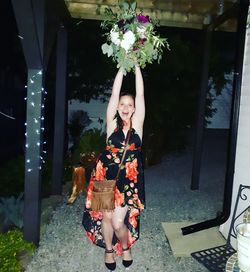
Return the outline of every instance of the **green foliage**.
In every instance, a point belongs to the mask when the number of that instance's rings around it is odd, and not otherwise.
[[[13,196],[18,197],[22,191],[24,193],[24,179],[25,165],[25,161],[24,156],[20,156],[6,162],[0,169],[1,182],[0,183],[0,197],[9,197]],[[48,156],[44,157],[45,162],[42,166],[41,178],[42,192],[46,191],[46,192],[50,190],[50,186],[52,167],[52,159]]]
[[[18,255],[22,252],[24,251],[31,255],[34,251],[35,250],[35,246],[33,244],[29,243],[23,239],[23,235],[21,231],[17,230],[13,230],[3,234],[0,233],[0,271],[3,272],[17,272],[21,271],[21,266],[18,261]]]
[[[80,158],[81,154],[85,153],[85,154],[93,152],[97,153],[97,154],[101,152],[105,147],[106,135],[103,133],[98,129],[93,129],[86,131],[81,138],[79,142],[75,147],[73,152],[72,161],[74,163],[80,162]]]
[[[12,196],[8,198],[0,198],[0,213],[4,214],[5,216],[5,222],[3,223],[10,224],[11,224],[21,229],[22,229],[23,225],[23,209],[24,205],[23,194],[22,192],[16,199],[14,196]]]
[[[0,186],[0,196],[6,196],[4,197],[15,195],[13,196],[18,196],[20,193],[24,191],[24,158],[23,156],[19,156],[7,162],[0,168],[0,175],[1,179]]]
[[[77,111],[73,111],[71,115],[70,121],[68,125],[69,133],[75,145],[78,142],[81,135],[85,127],[89,125],[91,122],[88,115],[85,111],[79,110]]]

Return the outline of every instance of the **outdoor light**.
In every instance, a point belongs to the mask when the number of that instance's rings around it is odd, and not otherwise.
[[[250,223],[241,223],[236,227],[237,237],[237,245],[238,253],[237,251],[238,259],[238,265],[240,269],[240,271],[245,272],[250,272]]]
[[[39,90],[31,92],[31,95],[28,102],[33,107],[38,107],[44,108],[44,101],[46,98],[43,96],[48,93],[45,91],[43,87],[42,86]],[[41,117],[33,118],[34,124],[34,132],[38,135],[40,135],[40,132],[45,130],[45,129],[41,123],[43,120],[44,122],[44,116],[42,115]],[[37,77],[43,76],[42,75],[42,70],[41,70],[38,72],[30,78],[27,80],[31,83],[29,84],[35,84]],[[34,101],[37,94],[41,94],[43,92],[42,100],[42,104],[37,105]],[[25,133],[26,139],[26,143],[25,145],[26,149],[30,147],[29,139],[26,131]],[[37,146],[42,146],[47,142],[41,142],[39,141],[34,144]],[[27,160],[26,158],[26,163],[32,165],[31,159],[29,157]],[[39,156],[39,160],[40,159],[42,163],[45,163],[44,158],[41,156]],[[27,171],[28,173],[32,172],[33,169],[32,168],[28,168]],[[40,170],[43,168],[40,166],[38,166],[38,169]],[[42,154],[43,152],[44,154],[47,152],[42,150]],[[24,100],[27,100],[27,97],[25,97]],[[27,123],[25,123],[26,128],[27,127]],[[27,85],[24,87],[27,88]],[[37,126],[41,126],[42,127],[37,127]],[[39,121],[40,118],[40,123]]]

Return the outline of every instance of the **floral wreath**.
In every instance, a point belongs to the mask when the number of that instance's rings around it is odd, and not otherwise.
[[[144,15],[136,12],[137,3],[135,2],[130,4],[126,2],[124,2],[119,5],[117,12],[113,12],[112,8],[106,8],[105,13],[107,19],[100,26],[107,31],[104,35],[106,36],[106,42],[102,46],[102,50],[103,54],[107,54],[108,57],[112,57],[113,61],[117,63],[117,68],[122,68],[124,75],[134,69],[135,63],[136,61],[140,67],[144,68],[147,63],[152,63],[155,59],[159,63],[162,57],[163,49],[166,46],[169,50],[169,45],[166,38],[160,38],[160,36],[156,34],[154,28],[158,25],[157,21],[147,15]]]

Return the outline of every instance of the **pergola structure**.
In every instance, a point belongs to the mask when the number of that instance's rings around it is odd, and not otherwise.
[[[71,16],[75,18],[100,20],[104,19],[104,12],[106,7],[116,8],[117,0],[55,0],[51,1],[41,0],[12,0],[18,28],[28,69],[27,122],[27,130],[25,164],[25,198],[24,221],[24,238],[38,245],[40,236],[40,175],[42,148],[43,116],[43,91],[44,79],[51,48],[57,37],[57,59],[55,120],[52,194],[61,194],[62,189],[63,137],[65,129],[65,93],[67,38],[65,23]],[[226,222],[230,212],[236,141],[236,134],[238,123],[239,95],[245,32],[247,12],[249,4],[249,0],[150,0],[137,0],[137,6],[142,12],[158,19],[161,25],[172,27],[178,27],[204,30],[204,47],[203,64],[201,74],[201,88],[197,116],[196,137],[194,151],[191,190],[199,189],[199,178],[201,163],[206,96],[208,84],[208,70],[210,46],[213,31],[237,31],[238,35],[237,44],[237,52],[235,68],[234,95],[230,136],[230,143],[223,210],[223,214],[218,218],[187,227],[183,229],[183,235]]]
[[[150,0],[137,0],[137,8],[147,15],[154,18],[158,19],[162,26],[198,29],[202,29],[211,23],[219,16],[232,9],[235,4],[236,0]],[[115,10],[117,6],[117,0],[64,0],[70,13],[73,18],[86,19],[103,20],[104,16],[105,8],[110,7]],[[236,31],[237,18],[229,18],[217,27],[219,30],[228,31]],[[130,3],[134,1],[126,1]]]

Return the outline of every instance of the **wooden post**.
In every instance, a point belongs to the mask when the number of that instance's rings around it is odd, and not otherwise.
[[[206,98],[208,86],[209,61],[210,53],[210,48],[212,32],[208,28],[205,31],[204,47],[203,62],[202,66],[201,89],[199,100],[198,112],[197,112],[196,135],[194,148],[193,161],[192,177],[191,188],[193,191],[199,189],[199,184],[200,172],[202,156],[204,130],[205,114],[206,102]]]
[[[30,241],[37,245],[38,245],[40,237],[40,224],[41,202],[41,198],[40,193],[41,189],[41,176],[40,172],[41,168],[41,158],[42,138],[43,126],[42,128],[43,96],[43,77],[42,70],[34,69],[28,69],[28,93],[27,98],[26,141],[25,164],[25,183],[24,194],[25,198],[24,207],[24,238],[28,241]]]
[[[54,195],[60,195],[62,192],[62,175],[63,169],[64,147],[65,123],[65,118],[66,114],[65,110],[66,100],[66,81],[67,47],[67,33],[65,27],[61,26],[58,32],[57,43],[57,53],[56,76],[56,91],[55,114],[54,136],[53,159],[52,184],[51,193]]]
[[[28,70],[27,87],[27,109],[26,132],[25,172],[24,199],[24,237],[26,240],[38,245],[40,238],[40,228],[41,200],[40,195],[41,157],[43,126],[43,84],[44,80],[43,71],[43,57],[44,35],[44,21],[45,5],[44,0],[25,0],[21,1],[17,0],[12,0],[12,3],[20,36]]]

